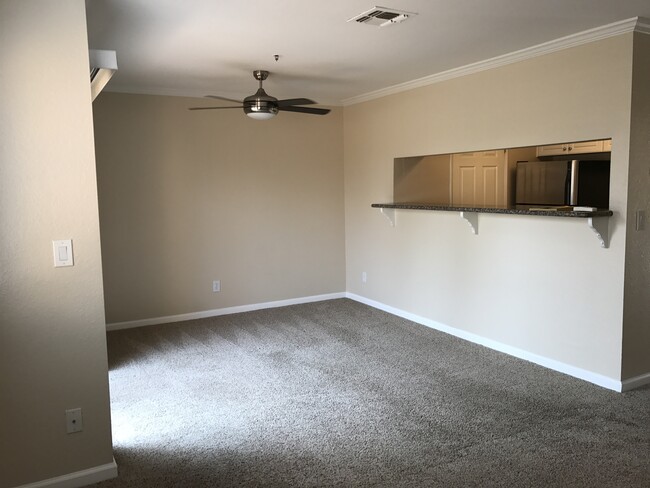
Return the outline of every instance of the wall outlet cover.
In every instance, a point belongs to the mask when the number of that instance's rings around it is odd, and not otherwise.
[[[76,408],[74,409],[70,409],[65,411],[66,415],[66,429],[68,434],[79,432],[83,431],[83,425],[82,412],[81,408]]]

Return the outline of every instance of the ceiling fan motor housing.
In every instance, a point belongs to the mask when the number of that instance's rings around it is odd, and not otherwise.
[[[245,98],[243,102],[244,110],[245,114],[271,114],[276,115],[278,112],[277,98],[270,96],[260,87],[255,94]]]

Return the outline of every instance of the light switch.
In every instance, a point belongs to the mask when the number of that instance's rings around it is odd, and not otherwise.
[[[73,260],[72,241],[70,240],[53,240],[54,266],[57,267],[73,266],[74,264]]]
[[[58,257],[59,261],[64,262],[68,260],[68,251],[67,247],[61,246],[59,247],[58,248],[58,252],[59,256]]]

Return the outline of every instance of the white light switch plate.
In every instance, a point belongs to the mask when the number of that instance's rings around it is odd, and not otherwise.
[[[54,266],[56,267],[74,266],[73,256],[72,240],[53,240]]]

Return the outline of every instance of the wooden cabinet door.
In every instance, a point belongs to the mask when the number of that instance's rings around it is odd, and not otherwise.
[[[568,149],[568,144],[552,144],[554,145],[537,146],[537,157],[544,156],[550,156],[557,155],[566,154]]]
[[[568,154],[575,154],[594,153],[603,151],[603,140],[596,140],[594,141],[576,142],[568,145]]]
[[[505,176],[506,164],[504,151],[487,151],[482,152],[454,154],[452,161],[452,204],[459,206],[470,206],[485,207],[502,206],[506,204],[506,193]]]
[[[542,146],[537,147],[537,157],[545,156],[566,155],[569,159],[572,154],[577,154],[594,153],[606,151],[608,150],[604,148],[604,140],[593,140],[590,141],[567,143]]]

